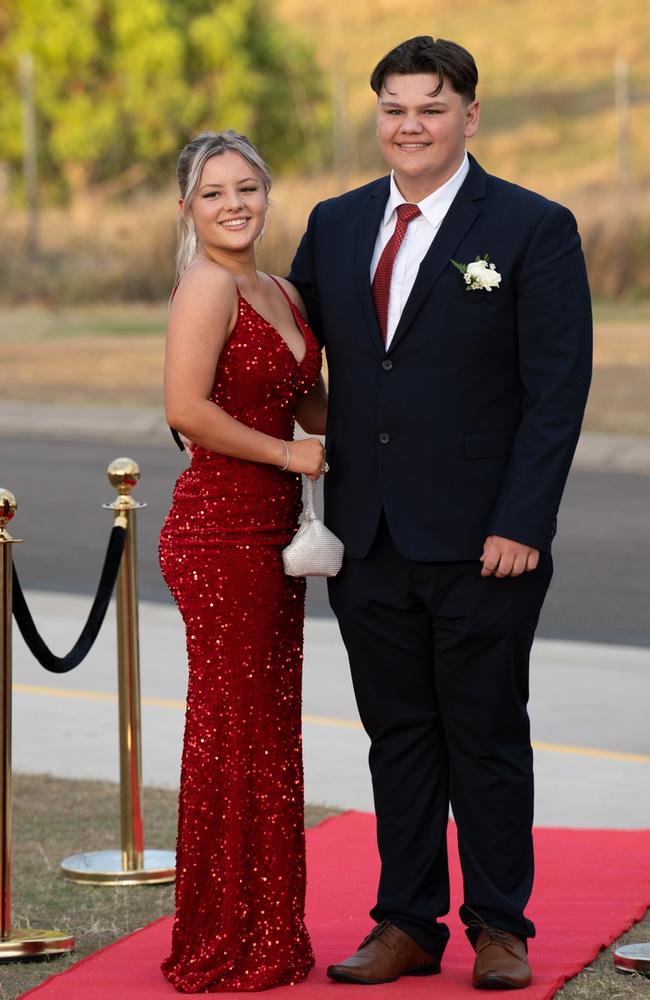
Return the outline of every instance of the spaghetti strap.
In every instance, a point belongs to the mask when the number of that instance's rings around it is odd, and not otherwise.
[[[269,277],[273,280],[280,290],[292,309],[292,312],[295,306],[287,292],[283,286],[274,276],[269,274]]]

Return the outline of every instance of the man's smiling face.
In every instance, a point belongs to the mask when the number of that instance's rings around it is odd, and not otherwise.
[[[454,90],[446,78],[439,93],[435,93],[439,83],[437,75],[424,73],[407,75],[391,74],[386,78],[377,102],[377,132],[380,149],[387,163],[394,171],[398,186],[404,195],[421,199],[438,188],[449,179],[460,165],[464,154],[465,140],[476,133],[479,117],[479,101],[470,102]]]

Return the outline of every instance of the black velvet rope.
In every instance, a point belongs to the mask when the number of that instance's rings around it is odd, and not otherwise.
[[[182,442],[178,431],[174,428],[170,427],[170,431],[173,438],[178,448],[183,452],[185,452],[185,448]]]
[[[64,673],[73,669],[81,663],[90,651],[99,632],[104,619],[115,583],[125,543],[126,532],[123,527],[116,526],[112,529],[97,591],[87,620],[75,644],[67,655],[60,657],[52,653],[40,635],[33,620],[23,593],[15,567],[13,565],[13,613],[24,640],[33,655],[46,670],[55,673]]]

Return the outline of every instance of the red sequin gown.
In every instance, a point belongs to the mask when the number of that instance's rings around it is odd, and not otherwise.
[[[230,458],[197,446],[189,467],[179,476],[159,543],[162,572],[185,621],[189,668],[188,692],[179,806],[176,907],[171,954],[161,966],[166,977],[181,993],[254,991],[302,981],[315,961],[304,922],[305,856],[301,730],[301,684],[305,580],[284,575],[280,553],[294,533],[300,509],[300,477],[268,465]],[[292,439],[297,402],[317,383],[321,362],[320,349],[310,328],[292,305],[293,314],[305,341],[306,354],[299,363],[279,333],[240,295],[238,320],[219,358],[211,399],[240,422],[281,439]]]

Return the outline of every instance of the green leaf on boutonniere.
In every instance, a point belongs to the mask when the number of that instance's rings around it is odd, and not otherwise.
[[[496,270],[495,264],[491,263],[488,253],[482,256],[476,255],[474,261],[468,264],[462,264],[450,258],[450,262],[463,276],[467,292],[482,290],[489,292],[498,287],[501,281],[501,276]]]

